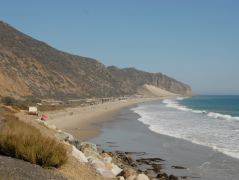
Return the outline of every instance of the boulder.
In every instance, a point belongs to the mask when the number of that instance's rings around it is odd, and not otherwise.
[[[104,162],[106,162],[110,163],[112,161],[112,157],[106,153],[101,154],[102,157]]]
[[[91,164],[95,167],[96,171],[102,175],[104,177],[110,178],[114,178],[116,176],[111,170],[112,167],[110,167],[108,166],[107,168],[104,162],[100,160],[94,160],[90,162],[92,163]]]
[[[61,140],[64,141],[66,141],[70,143],[72,141],[74,141],[74,137],[70,134],[62,131],[58,131],[56,134],[56,137]]]
[[[112,167],[111,172],[116,176],[122,172],[122,169],[117,166],[118,165],[112,164]]]
[[[81,162],[85,163],[89,162],[88,161],[84,154],[80,151],[74,146],[72,146],[72,154],[75,158]]]
[[[145,174],[151,178],[153,178],[157,177],[157,173],[156,173],[152,170],[151,169],[147,169],[145,172]]]
[[[81,151],[84,152],[86,148],[87,149],[89,150],[90,149],[92,151],[97,152],[97,146],[95,144],[88,142],[82,142],[81,145]]]
[[[175,175],[170,175],[169,178],[169,180],[178,180],[178,177],[174,176]]]
[[[128,180],[135,180],[137,176],[135,175],[131,175],[133,176],[129,176],[128,178],[125,179]]]
[[[117,179],[118,180],[124,180],[126,179],[122,176],[118,176]]]
[[[103,175],[106,174],[112,174],[114,177],[121,173],[122,169],[120,168],[116,165],[112,163],[106,163],[98,159],[94,159],[96,160],[92,160],[91,163],[96,169],[99,173]],[[109,177],[108,175],[107,177]],[[107,172],[109,173],[106,173]]]
[[[92,152],[91,156],[87,156],[87,158],[91,164],[95,167],[96,171],[100,173],[103,176],[109,178],[113,178],[117,176],[117,175],[121,173],[122,169],[121,169],[116,165],[110,162],[105,162],[101,156],[95,152]],[[99,155],[99,159],[98,157]]]
[[[108,170],[109,171],[104,171],[100,174],[104,177],[109,178],[115,178],[115,176],[112,172]]]
[[[111,156],[106,153],[102,153],[102,155],[99,154],[97,150],[97,146],[94,144],[88,142],[85,142],[81,143],[81,150],[85,155],[90,163],[95,167],[96,171],[100,173],[103,176],[109,178],[115,178],[120,172],[121,174],[122,169],[121,169],[116,165],[112,163],[111,164],[112,160]]]
[[[161,171],[162,167],[160,164],[153,164],[152,166],[154,171],[157,173],[159,173]]]
[[[157,175],[157,178],[162,179],[168,180],[169,178],[167,174],[165,173],[161,173]]]
[[[97,146],[94,144],[88,142],[85,142],[81,143],[81,150],[85,155],[88,159],[90,161],[99,160],[103,161],[103,159],[100,155],[97,150]]]
[[[135,176],[136,179],[137,173],[134,169],[130,168],[125,168],[121,173],[122,176],[126,179],[130,177]]]
[[[149,177],[144,174],[138,174],[138,177],[137,175],[136,180],[150,180]]]
[[[89,161],[98,160],[104,161],[103,160],[103,159],[98,152],[93,151],[90,149],[85,149],[81,152],[83,152]]]
[[[75,139],[72,141],[68,141],[70,144],[74,146],[79,150],[81,149],[81,144],[79,140]]]

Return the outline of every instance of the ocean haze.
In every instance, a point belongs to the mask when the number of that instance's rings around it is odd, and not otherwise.
[[[107,66],[114,65],[121,67],[135,67],[146,71],[155,72],[161,72],[191,85],[195,93],[204,94],[239,94],[239,74],[237,70],[239,66],[239,56],[238,52],[239,42],[239,22],[238,1],[233,0],[229,1],[224,0],[178,1],[123,1],[84,1],[70,2],[48,1],[44,0],[39,2],[22,1],[20,2],[6,1],[1,3],[0,12],[1,19],[33,37],[42,40],[59,49],[76,54],[96,58]]]

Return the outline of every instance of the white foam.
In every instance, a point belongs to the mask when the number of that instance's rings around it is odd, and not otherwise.
[[[234,117],[230,115],[226,115],[218,113],[213,112],[209,112],[207,115],[207,116],[212,117],[217,119],[228,120],[239,120],[239,117]]]
[[[203,111],[199,111],[188,108],[180,105],[174,100],[164,100],[163,105],[162,103],[142,104],[132,110],[141,116],[138,120],[147,125],[150,130],[158,133],[190,141],[193,143],[210,147],[216,151],[220,152],[232,157],[239,159],[239,133],[238,135],[239,126],[238,119],[227,115],[222,115],[222,114]],[[230,123],[224,119],[230,120]],[[218,119],[223,119],[223,121],[221,120]]]
[[[207,116],[218,119],[223,120],[238,120],[239,122],[239,117],[234,117],[230,115],[218,113],[212,112],[208,112],[205,110],[195,110],[179,104],[178,101],[180,101],[184,99],[186,98],[184,98],[179,97],[175,100],[176,99],[169,99],[163,100],[163,103],[166,104],[166,107],[174,108],[178,110],[191,112],[194,113],[203,114],[207,114]]]

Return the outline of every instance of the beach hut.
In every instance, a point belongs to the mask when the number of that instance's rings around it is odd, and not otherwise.
[[[33,106],[30,106],[28,112],[28,114],[33,115],[38,115],[38,111],[37,107]]]

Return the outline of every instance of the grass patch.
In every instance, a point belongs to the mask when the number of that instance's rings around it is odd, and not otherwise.
[[[32,126],[18,120],[18,118],[10,114],[5,114],[4,122],[0,129],[0,153],[9,156],[24,160],[45,167],[58,167],[65,163],[67,159],[67,152],[63,145],[62,145],[55,140],[48,137],[43,136],[38,129]]]

